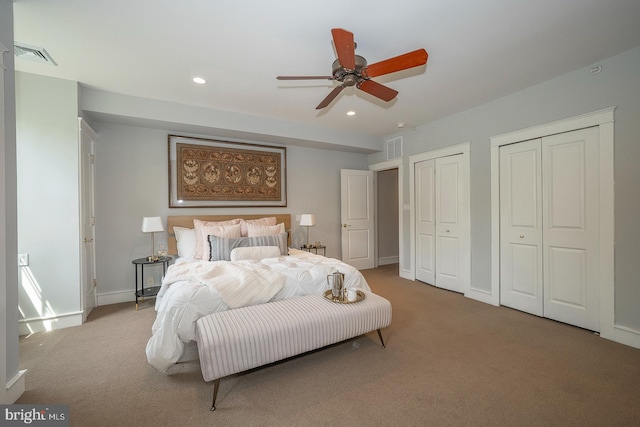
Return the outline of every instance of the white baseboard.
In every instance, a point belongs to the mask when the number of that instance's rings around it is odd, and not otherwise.
[[[636,330],[626,327],[622,326],[614,325],[614,341],[619,343],[640,349],[640,331]]]
[[[19,397],[24,393],[25,389],[25,377],[27,370],[20,370],[14,377],[7,382],[6,387],[4,391],[0,396],[0,404],[7,405],[14,404]]]
[[[18,321],[19,325],[19,333],[21,336],[39,332],[44,332],[69,327],[82,325],[83,321],[83,312],[74,312],[70,313],[59,314],[49,317],[32,318],[26,319],[21,319]]]
[[[382,257],[378,259],[378,265],[382,265],[397,264],[399,263],[399,257],[397,256],[392,256],[390,257]]]
[[[133,291],[130,290],[126,291],[121,291],[97,294],[97,305],[100,306],[135,301],[135,296]]]

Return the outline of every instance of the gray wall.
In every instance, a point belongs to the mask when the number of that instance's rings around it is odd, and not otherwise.
[[[98,135],[96,146],[96,246],[99,304],[129,300],[133,299],[134,271],[130,260],[148,255],[151,247],[151,238],[140,231],[142,216],[161,216],[165,221],[167,215],[267,213],[275,212],[292,214],[293,245],[298,246],[306,241],[306,228],[300,228],[295,221],[295,214],[312,213],[316,215],[316,225],[310,229],[312,241],[319,240],[327,246],[327,256],[340,258],[340,169],[367,169],[367,155],[291,146],[287,147],[287,181],[288,205],[282,208],[168,208],[168,148],[167,135],[173,133],[171,129],[161,130],[97,122],[92,126]],[[156,244],[166,242],[166,233],[156,233]],[[159,280],[159,273],[155,272],[155,280]]]
[[[470,169],[471,195],[471,281],[473,287],[491,291],[491,245],[490,137],[509,132],[615,106],[615,248],[615,324],[640,332],[640,289],[637,272],[638,256],[637,244],[640,240],[640,227],[637,222],[640,208],[640,85],[640,47],[633,50],[599,62],[602,67],[602,73],[593,75],[587,67],[466,111],[387,137],[404,136],[404,200],[409,201],[409,156],[465,142],[471,141]],[[409,253],[409,212],[405,212],[403,234],[405,254]],[[369,164],[384,161],[384,153],[369,155]],[[405,269],[409,268],[407,255],[402,262]]]
[[[29,266],[21,267],[20,294],[20,307],[22,318],[29,319],[57,316],[78,315],[81,309],[80,258],[79,177],[78,110],[78,83],[70,81],[18,72],[16,76],[17,156],[18,178],[18,253],[29,254]]]
[[[3,63],[5,67],[2,92],[0,114],[0,177],[0,387],[0,404],[13,404],[24,389],[24,376],[15,381],[19,374],[18,313],[18,277],[16,257],[17,249],[16,172],[15,149],[16,145],[14,64],[13,51],[13,5],[11,0],[0,0],[0,43],[9,51],[3,54]],[[13,382],[12,386],[8,387],[8,382]]]

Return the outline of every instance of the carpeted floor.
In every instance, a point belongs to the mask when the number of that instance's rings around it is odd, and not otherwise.
[[[132,302],[95,308],[85,325],[20,338],[21,369],[27,369],[27,390],[16,403],[69,404],[71,426],[389,426],[640,426],[640,350],[605,340],[591,332],[502,307],[488,305],[431,286],[398,278],[397,265],[362,271],[373,290],[391,301],[393,308],[393,324],[382,331],[387,348],[382,350],[375,332],[318,351],[222,380],[215,413],[209,410],[213,384],[203,382],[197,362],[181,364],[166,376],[147,364],[144,350],[154,318],[153,299],[142,304],[137,312]]]

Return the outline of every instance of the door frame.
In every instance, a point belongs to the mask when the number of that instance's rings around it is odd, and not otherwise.
[[[399,266],[399,276],[406,278],[407,271],[403,267],[404,263],[403,223],[403,178],[404,174],[403,169],[402,158],[398,158],[369,165],[368,169],[374,172],[374,207],[375,211],[374,224],[374,251],[375,255],[374,265],[378,268],[378,229],[377,225],[378,218],[377,181],[377,172],[394,169],[397,169],[398,181],[398,242],[399,246],[398,250]]]
[[[95,158],[95,142],[97,138],[97,134],[83,118],[79,116],[78,120],[79,168],[79,182],[81,182],[79,195],[80,241],[80,296],[82,316],[82,322],[85,323],[90,312],[94,308],[98,306],[96,279],[95,228],[95,163],[93,159],[90,163],[92,182],[90,188],[85,188],[82,182],[84,178],[83,171],[87,165],[83,164],[85,161],[85,155],[84,138],[88,138],[91,143],[91,156]],[[84,212],[84,204],[87,198],[92,207],[93,218],[88,219],[94,223],[91,237],[89,237],[92,241],[93,249],[89,255],[86,254],[86,245],[84,241],[86,237],[84,228],[86,219]],[[91,264],[93,287],[91,294],[93,301],[87,301],[86,284],[85,282],[87,266],[87,262]],[[88,194],[84,192],[88,190]]]
[[[600,314],[600,335],[605,338],[615,340],[614,259],[614,107],[601,110],[545,124],[490,137],[491,157],[491,298],[490,304],[498,306],[500,297],[500,208],[499,185],[499,146],[586,128],[598,126],[600,147],[599,179],[600,185],[600,290],[599,294]]]
[[[463,155],[462,163],[463,167],[461,180],[466,188],[464,199],[465,202],[464,217],[460,222],[464,229],[463,231],[466,256],[466,264],[463,268],[464,274],[464,280],[462,292],[465,296],[482,301],[486,301],[486,296],[474,290],[470,282],[471,257],[470,244],[470,142],[466,142],[459,144],[410,156],[409,159],[409,196],[410,200],[409,207],[410,219],[409,270],[408,274],[405,278],[416,281],[415,262],[416,251],[415,224],[415,164],[423,161],[460,154]]]

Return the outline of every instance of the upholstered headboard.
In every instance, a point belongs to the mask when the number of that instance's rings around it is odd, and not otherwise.
[[[276,223],[284,223],[285,229],[289,233],[288,241],[288,245],[291,245],[291,214],[256,214],[254,215],[191,215],[169,216],[167,218],[167,222],[168,242],[167,246],[169,254],[173,255],[177,254],[177,244],[173,228],[175,226],[179,227],[192,228],[194,227],[193,219],[198,219],[204,221],[223,221],[237,218],[250,219],[257,219],[265,217],[276,217]]]

